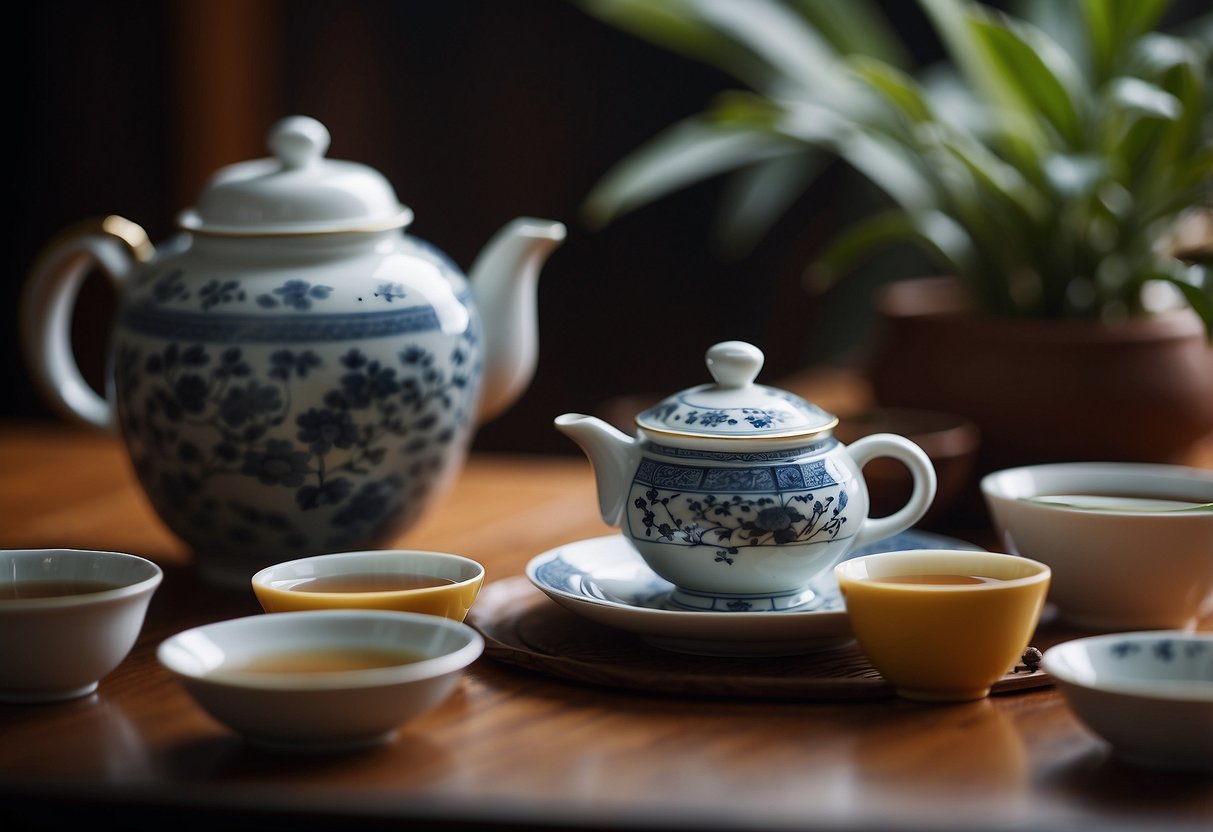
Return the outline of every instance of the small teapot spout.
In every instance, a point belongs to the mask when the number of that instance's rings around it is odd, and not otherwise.
[[[481,251],[469,272],[469,279],[484,331],[484,387],[476,419],[481,423],[488,421],[508,408],[526,389],[534,375],[538,356],[537,283],[540,269],[550,254],[566,236],[566,227],[558,222],[524,217],[513,220],[498,232]]]
[[[638,447],[636,440],[598,418],[570,412],[554,419],[555,427],[579,445],[591,462],[596,480],[601,517],[606,524],[616,527],[621,525],[629,489],[629,482],[637,461]]]

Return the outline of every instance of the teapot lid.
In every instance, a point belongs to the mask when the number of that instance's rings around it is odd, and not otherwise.
[[[279,121],[270,130],[266,141],[273,157],[242,162],[222,168],[210,178],[195,207],[184,211],[179,218],[180,227],[192,232],[220,236],[270,236],[375,231],[406,227],[413,217],[410,209],[400,203],[388,180],[375,169],[358,163],[323,158],[330,145],[330,134],[321,122],[306,116],[290,116]]]
[[[837,418],[790,392],[754,383],[764,361],[764,354],[756,347],[743,341],[726,341],[714,345],[706,351],[706,364],[716,383],[699,385],[675,394],[636,416],[636,425],[650,432],[698,438],[725,439],[748,439],[787,438],[811,435],[832,429],[838,422]]]

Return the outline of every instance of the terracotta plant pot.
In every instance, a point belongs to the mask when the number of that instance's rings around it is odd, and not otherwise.
[[[1188,308],[1118,324],[1090,322],[991,318],[969,311],[957,283],[945,278],[925,278],[887,284],[876,297],[876,324],[866,369],[879,405],[941,410],[965,416],[977,424],[982,439],[975,474],[1017,465],[1082,460],[1184,462],[1198,441],[1213,432],[1213,351],[1199,318]]]
[[[954,520],[959,503],[970,484],[980,438],[977,427],[966,418],[949,413],[903,408],[867,408],[858,412],[840,415],[840,423],[834,435],[848,445],[867,435],[887,432],[905,436],[925,451],[937,472],[937,492],[932,505],[917,525],[921,528],[946,531]],[[907,503],[912,491],[913,483],[909,470],[895,459],[874,459],[864,467],[863,472],[870,496],[872,516],[886,516]]]

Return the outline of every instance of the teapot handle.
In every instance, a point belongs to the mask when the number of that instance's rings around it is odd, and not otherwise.
[[[904,437],[893,434],[884,433],[863,437],[846,447],[847,451],[860,469],[874,458],[885,456],[899,460],[908,468],[913,480],[912,492],[906,504],[899,510],[885,517],[867,518],[856,537],[852,548],[856,549],[906,530],[924,516],[935,498],[937,486],[937,479],[934,467],[926,453],[917,445]]]
[[[83,378],[72,349],[71,326],[77,298],[84,279],[99,268],[119,295],[136,265],[150,260],[155,252],[145,231],[135,223],[118,216],[110,216],[87,220],[66,229],[44,246],[30,271],[21,300],[20,341],[29,369],[44,398],[65,416],[110,433],[115,431],[117,422],[113,403],[99,395]]]

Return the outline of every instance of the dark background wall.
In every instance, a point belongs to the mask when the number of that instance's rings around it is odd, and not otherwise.
[[[719,339],[753,340],[768,354],[764,381],[846,355],[866,327],[866,296],[871,287],[859,281],[834,296],[813,299],[802,288],[799,274],[820,241],[855,206],[862,192],[845,171],[832,171],[797,204],[754,252],[738,262],[720,257],[712,245],[712,222],[721,183],[707,182],[642,209],[603,230],[588,229],[579,216],[582,199],[611,164],[673,121],[700,110],[714,94],[739,85],[731,78],[617,31],[563,0],[353,0],[198,0],[99,2],[44,1],[17,6],[7,34],[18,71],[8,89],[17,100],[7,128],[17,147],[8,161],[16,192],[7,196],[16,213],[4,251],[4,415],[37,419],[54,418],[30,386],[18,344],[16,320],[20,286],[40,247],[57,231],[81,218],[115,212],[144,225],[155,242],[170,235],[177,212],[193,203],[207,175],[222,165],[265,154],[264,133],[278,117],[299,112],[321,119],[333,135],[330,157],[357,160],[382,170],[417,216],[411,232],[443,248],[465,269],[494,230],[519,214],[562,220],[571,234],[545,267],[540,287],[541,357],[536,379],[516,407],[481,430],[476,442],[482,449],[576,452],[551,426],[552,417],[568,410],[594,411],[603,400],[624,393],[664,394],[706,380],[702,352]],[[109,296],[103,279],[88,281],[77,320],[80,362],[89,378],[100,379]],[[884,3],[928,58],[935,46],[912,3]]]

